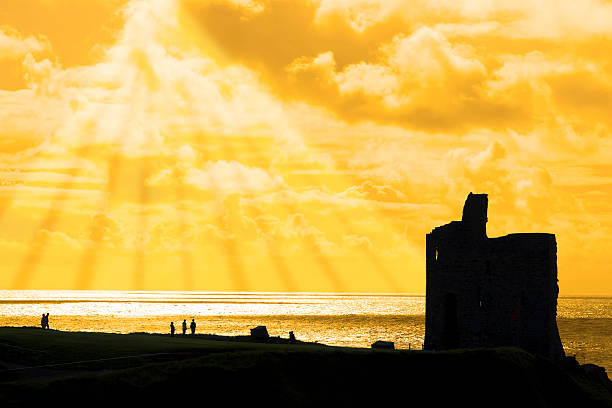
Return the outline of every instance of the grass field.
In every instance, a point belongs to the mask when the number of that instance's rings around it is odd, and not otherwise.
[[[473,406],[579,406],[612,407],[612,388],[609,380],[598,377],[593,367],[569,366],[563,369],[549,361],[517,349],[460,350],[449,352],[401,351],[342,348],[304,343],[290,344],[285,340],[272,338],[269,342],[254,342],[249,337],[179,336],[140,334],[123,335],[117,334],[46,331],[33,328],[0,328],[0,404],[28,406],[57,399],[65,406],[89,404],[172,404],[180,402],[204,405],[266,404],[272,406],[387,406],[427,404],[433,406],[453,404]]]

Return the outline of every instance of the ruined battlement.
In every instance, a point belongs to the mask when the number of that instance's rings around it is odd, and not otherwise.
[[[486,231],[488,199],[486,194],[469,194],[464,207],[462,219],[436,228],[426,236],[426,322],[425,349],[442,349],[509,346],[516,346],[537,354],[556,359],[564,356],[556,322],[556,308],[558,295],[555,234],[542,233],[515,233],[495,238],[487,238]]]

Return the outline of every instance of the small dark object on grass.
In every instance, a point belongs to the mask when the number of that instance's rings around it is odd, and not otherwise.
[[[252,329],[251,330],[251,338],[261,340],[265,340],[269,339],[269,335],[266,326],[258,326]]]
[[[293,331],[290,331],[289,334],[289,340],[291,344],[292,342],[292,344],[296,342],[296,339],[294,334]]]
[[[376,349],[394,349],[394,342],[384,341],[375,341],[371,346],[371,348]]]

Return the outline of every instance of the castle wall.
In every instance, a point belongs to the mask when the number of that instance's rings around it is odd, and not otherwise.
[[[558,294],[556,260],[556,242],[553,234],[514,234],[492,239],[486,237],[486,195],[469,195],[463,219],[435,229],[426,237],[426,324],[425,347],[429,349],[441,349],[506,346],[518,346],[534,353],[553,358],[564,355],[556,324],[556,307]]]

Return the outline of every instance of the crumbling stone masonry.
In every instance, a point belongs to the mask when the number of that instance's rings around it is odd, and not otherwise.
[[[470,193],[464,206],[462,219],[436,228],[426,236],[426,319],[425,348],[436,350],[459,348],[510,346],[520,347],[530,352],[554,359],[561,359],[564,354],[556,323],[556,310],[558,293],[556,255],[556,242],[554,234],[536,233],[512,234],[496,238],[487,238],[486,230],[488,198],[486,194],[474,194]]]

